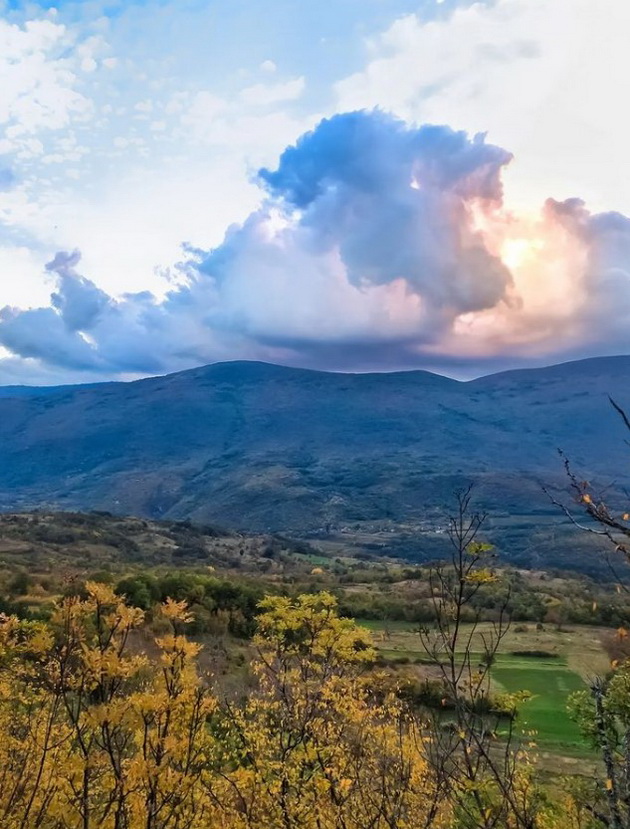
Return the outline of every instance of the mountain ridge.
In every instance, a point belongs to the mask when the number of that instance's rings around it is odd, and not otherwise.
[[[630,484],[623,454],[624,427],[607,400],[611,394],[630,409],[630,356],[575,361],[545,368],[514,370],[463,382],[425,371],[350,374],[290,368],[264,363],[233,361],[136,381],[61,388],[54,392],[0,397],[0,509],[95,509],[147,517],[212,522],[248,531],[314,534],[377,527],[409,535],[428,521],[439,524],[454,490],[472,480],[478,483],[479,503],[496,518],[497,540],[513,556],[525,555],[527,531],[551,519],[552,511],[540,484],[565,485],[556,449],[562,448],[584,474],[605,483]],[[523,526],[518,541],[513,531],[516,523]]]
[[[49,385],[38,385],[16,384],[0,385],[0,397],[45,395],[73,391],[81,391],[115,385],[123,385],[128,386],[168,377],[191,376],[195,374],[236,369],[267,370],[288,373],[350,377],[411,377],[424,376],[462,385],[471,385],[497,378],[504,378],[537,374],[571,371],[571,367],[585,367],[591,365],[599,369],[603,366],[625,363],[630,364],[630,355],[621,354],[570,360],[538,367],[522,367],[503,370],[467,379],[459,379],[425,369],[399,369],[390,371],[339,372],[330,370],[287,366],[282,364],[255,360],[239,360],[219,361],[163,374],[154,375],[126,381],[107,381],[71,384]]]

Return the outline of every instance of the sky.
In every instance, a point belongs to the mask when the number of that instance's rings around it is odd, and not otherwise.
[[[0,1],[0,383],[52,384],[135,378],[222,360],[253,359],[320,369],[354,371],[424,368],[460,377],[597,355],[630,353],[630,50],[630,4],[625,0],[299,0],[93,0],[50,2]]]

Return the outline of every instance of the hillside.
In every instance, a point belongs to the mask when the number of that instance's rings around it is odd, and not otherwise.
[[[472,479],[478,482],[479,502],[494,515],[494,533],[510,555],[537,565],[550,556],[571,559],[565,538],[551,539],[547,526],[561,527],[560,518],[541,493],[540,483],[562,482],[562,469],[555,449],[562,447],[587,478],[619,486],[627,480],[624,428],[606,400],[610,393],[630,409],[630,357],[592,359],[549,368],[507,372],[464,383],[422,371],[353,375],[299,370],[257,363],[225,363],[135,382],[30,391],[0,398],[0,506],[4,511],[37,507],[49,509],[94,509],[161,519],[188,519],[253,531],[342,536],[344,532],[393,533],[404,554],[416,555],[404,539],[416,538],[419,527],[433,531],[425,554],[431,554],[450,495],[457,486]],[[530,541],[542,529],[541,544]]]
[[[32,577],[39,572],[61,576],[74,576],[106,571],[117,572],[131,568],[198,568],[211,571],[274,576],[277,570],[293,575],[312,571],[312,558],[322,559],[321,552],[307,544],[278,536],[239,533],[208,525],[193,525],[188,522],[160,521],[101,513],[57,513],[34,512],[0,515],[0,577],[22,570]]]

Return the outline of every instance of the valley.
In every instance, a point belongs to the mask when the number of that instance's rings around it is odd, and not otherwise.
[[[386,533],[381,533],[377,552],[362,535],[351,544],[305,542],[284,537],[236,532],[214,526],[121,517],[99,513],[35,513],[0,515],[0,609],[33,620],[49,618],[55,603],[68,596],[81,595],[87,580],[107,583],[150,614],[154,603],[170,596],[187,602],[192,612],[191,635],[204,646],[201,659],[204,669],[219,675],[226,692],[233,693],[249,684],[248,666],[254,655],[250,641],[263,595],[291,596],[326,591],[335,596],[342,614],[353,618],[372,633],[377,655],[374,671],[385,671],[405,688],[408,684],[419,707],[435,705],[422,690],[423,683],[439,678],[417,631],[435,624],[428,566],[413,565],[387,554]],[[481,659],[506,590],[511,592],[509,611],[512,621],[491,671],[492,693],[529,691],[533,697],[520,706],[518,727],[537,748],[546,767],[557,774],[579,756],[592,763],[592,750],[566,712],[568,697],[596,675],[606,675],[612,659],[626,658],[626,645],[616,630],[630,621],[630,599],[611,584],[568,573],[518,569],[496,560],[498,581],[485,587],[468,610],[482,621],[462,625],[462,641],[469,639],[473,659]]]

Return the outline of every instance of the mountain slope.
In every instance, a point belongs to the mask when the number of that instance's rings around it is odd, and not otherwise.
[[[507,372],[464,383],[422,371],[353,375],[291,369],[259,363],[225,363],[131,383],[112,383],[0,398],[0,507],[4,510],[37,506],[71,509],[97,509],[163,518],[188,518],[247,529],[300,532],[336,528],[355,522],[390,522],[396,526],[440,515],[454,488],[469,480],[478,480],[481,502],[496,514],[536,515],[550,512],[538,482],[559,480],[562,473],[556,450],[560,446],[587,475],[623,483],[627,478],[623,426],[606,399],[610,393],[630,409],[630,356],[587,360],[549,368]]]

